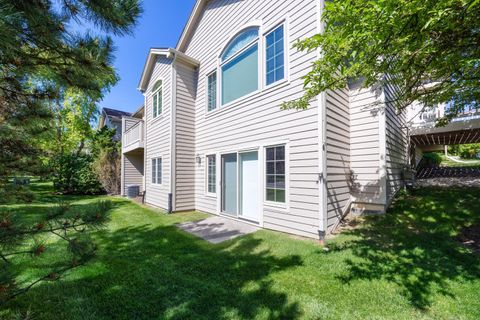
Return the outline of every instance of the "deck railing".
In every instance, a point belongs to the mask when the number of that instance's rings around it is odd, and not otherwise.
[[[410,112],[410,115],[414,115],[411,119],[411,125],[416,126],[429,125],[435,123],[439,119],[445,116],[448,111],[449,107],[448,105],[440,105],[435,108],[431,109],[421,112],[419,107],[418,107]],[[459,112],[454,119],[450,120],[453,122],[460,121],[464,121],[473,119],[480,118],[480,109],[470,108],[466,107],[464,110]]]
[[[123,145],[124,149],[136,143],[143,143],[144,139],[144,125],[143,121],[139,120],[136,124],[132,125],[129,129],[125,131],[123,138]]]

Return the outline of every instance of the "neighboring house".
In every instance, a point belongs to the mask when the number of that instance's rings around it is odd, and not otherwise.
[[[131,113],[117,110],[108,108],[103,108],[101,114],[99,122],[99,130],[105,126],[111,129],[113,128],[116,129],[116,133],[113,140],[120,141],[122,134],[122,117],[126,116],[127,117],[131,116]]]
[[[318,239],[332,230],[344,214],[354,206],[358,210],[383,212],[403,184],[403,172],[407,162],[406,113],[398,113],[388,102],[395,92],[390,86],[362,89],[358,83],[342,90],[325,92],[312,101],[310,107],[303,111],[280,111],[282,102],[302,97],[303,79],[320,52],[302,52],[292,47],[296,41],[321,32],[320,19],[323,1],[305,0],[276,1],[238,0],[198,0],[176,48],[150,49],[139,87],[145,98],[145,108],[142,117],[124,119],[123,172],[123,186],[142,182],[146,204],[172,211],[196,210],[242,220],[270,229]]]

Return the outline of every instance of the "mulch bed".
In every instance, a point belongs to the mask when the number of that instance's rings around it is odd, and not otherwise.
[[[480,224],[479,224],[468,227],[467,227],[463,229],[461,234],[457,237],[457,240],[467,247],[472,249],[472,250],[478,254],[480,254]]]

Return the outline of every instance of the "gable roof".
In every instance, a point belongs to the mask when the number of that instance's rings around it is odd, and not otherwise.
[[[176,49],[181,52],[184,52],[189,39],[194,30],[203,10],[207,4],[208,0],[197,0],[191,13],[189,19],[182,32],[182,34],[177,44]]]
[[[103,108],[103,112],[104,112],[106,116],[113,118],[122,118],[122,116],[131,116],[131,113],[114,109],[108,108]]]
[[[190,65],[196,68],[200,65],[200,62],[172,48],[151,48],[148,55],[141,77],[138,87],[138,91],[144,92],[146,91],[151,74],[155,65],[156,59],[159,56],[163,56],[170,59],[174,60],[178,60],[182,62]]]

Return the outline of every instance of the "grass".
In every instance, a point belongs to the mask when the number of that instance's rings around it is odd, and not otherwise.
[[[204,218],[203,214],[193,212],[168,215],[119,198],[115,198],[111,221],[106,230],[96,232],[95,237],[100,247],[99,254],[92,263],[70,273],[59,282],[46,282],[33,288],[29,293],[10,303],[0,313],[6,317],[18,311],[32,310],[36,319],[342,319],[480,319],[480,258],[454,240],[463,226],[480,222],[479,189],[423,189],[399,198],[386,216],[367,217],[361,225],[328,242],[326,251],[313,241],[295,239],[287,235],[264,230],[215,246],[175,228],[176,223]],[[22,213],[26,219],[34,219],[60,198],[52,195],[48,184],[35,184],[37,199],[32,205],[12,205],[7,207]],[[18,279],[25,281],[60,258],[60,253],[54,248],[32,266],[23,266]],[[99,198],[91,197],[68,197],[77,205],[83,205]]]
[[[457,162],[453,161],[445,156],[444,154],[441,154],[442,161],[441,164],[442,167],[480,167],[480,160],[472,160],[462,159],[460,160],[464,162]]]

